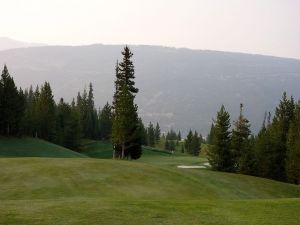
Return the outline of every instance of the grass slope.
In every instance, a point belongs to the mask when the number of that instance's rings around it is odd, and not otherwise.
[[[7,224],[297,224],[300,207],[300,190],[298,186],[247,176],[215,172],[207,170],[184,170],[162,165],[152,165],[144,163],[85,158],[72,159],[38,158],[0,158],[1,169],[0,176],[0,224]]]
[[[0,158],[0,224],[65,224],[69,225],[84,224],[126,224],[130,225],[141,224],[181,224],[277,224],[299,224],[298,215],[300,208],[300,186],[288,184],[260,178],[242,175],[216,172],[205,169],[177,169],[177,164],[202,164],[206,159],[195,157],[171,155],[151,148],[145,148],[143,156],[139,161],[127,161],[93,158]],[[106,152],[108,157],[109,144],[93,142],[83,152],[100,156]]]
[[[0,157],[64,157],[68,158],[71,157],[85,157],[78,153],[63,147],[50,143],[40,139],[32,138],[10,138],[0,137]]]
[[[107,159],[111,159],[113,151],[112,144],[108,142],[95,141],[91,140],[83,140],[81,144],[82,146],[80,152],[81,154],[94,158]],[[171,156],[171,153],[151,147],[145,146],[142,147],[143,153],[143,158],[155,157],[162,156]]]

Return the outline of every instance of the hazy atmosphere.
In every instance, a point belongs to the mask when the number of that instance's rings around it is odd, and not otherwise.
[[[1,0],[0,29],[0,225],[100,225],[299,225],[300,193],[300,0],[53,0]]]
[[[226,1],[210,0],[187,0],[183,1],[177,0],[155,0],[151,1],[137,0],[88,0],[83,2],[79,0],[29,0],[25,1],[15,0],[1,2],[0,36],[5,36],[23,41],[43,43],[51,45],[79,45],[96,43],[111,44],[136,44],[159,45],[177,47],[185,47],[195,49],[206,49],[271,55],[285,57],[300,58],[300,12],[300,0],[230,0]]]

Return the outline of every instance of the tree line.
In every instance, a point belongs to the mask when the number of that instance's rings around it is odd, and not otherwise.
[[[138,159],[142,153],[141,149],[142,141],[142,122],[138,115],[138,106],[133,102],[138,91],[135,86],[134,77],[134,66],[131,58],[133,54],[127,46],[121,51],[123,58],[121,62],[116,64],[116,70],[115,91],[112,106],[108,103],[101,109],[96,109],[94,103],[93,86],[91,82],[88,91],[85,88],[82,94],[79,91],[75,102],[74,97],[71,103],[65,102],[62,97],[58,103],[55,102],[50,84],[46,81],[43,85],[36,87],[34,91],[32,86],[24,91],[16,88],[13,77],[9,74],[6,64],[1,74],[0,87],[0,135],[13,136],[20,136],[25,135],[44,139],[51,142],[76,150],[79,147],[81,138],[94,139],[111,140],[113,145],[113,158],[125,159],[124,158]],[[152,142],[148,134],[147,143]]]
[[[300,182],[300,102],[295,102],[292,96],[288,98],[285,91],[276,109],[273,117],[270,112],[265,114],[261,129],[257,135],[251,134],[249,120],[243,114],[243,104],[240,105],[240,113],[238,118],[233,124],[233,129],[231,130],[230,116],[223,105],[218,112],[216,118],[213,123],[209,134],[207,140],[210,144],[208,155],[211,166],[215,170],[231,172],[235,172],[262,177],[299,184]]]
[[[101,109],[96,109],[94,104],[93,87],[90,82],[88,93],[85,88],[83,93],[78,92],[77,98],[70,103],[65,102],[62,97],[57,104],[55,101],[50,84],[46,82],[42,85],[35,88],[31,86],[23,91],[21,88],[17,90],[13,77],[9,74],[6,64],[1,74],[0,87],[0,135],[11,136],[29,136],[41,138],[54,143],[76,150],[79,146],[81,138],[109,140],[111,136],[112,122],[112,106],[108,103]]]

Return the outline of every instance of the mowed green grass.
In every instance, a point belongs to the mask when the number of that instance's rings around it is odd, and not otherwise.
[[[67,157],[65,158],[74,157],[86,157],[78,153],[70,150],[61,146],[56,145],[40,139],[32,138],[12,138],[0,137],[0,157]]]
[[[175,167],[178,165],[203,165],[203,163],[207,162],[207,159],[202,157],[193,157],[189,156],[179,153],[171,154],[170,152],[146,146],[143,146],[142,149],[143,153],[141,158],[136,162],[141,162],[148,163],[152,165],[159,165]],[[87,140],[85,140],[82,145],[80,153],[89,157],[97,158],[102,159],[112,159],[112,147],[111,143]]]
[[[95,143],[83,150],[92,154],[92,146],[98,153],[98,158],[26,158],[22,157],[8,158],[0,158],[0,224],[65,224],[69,225],[84,224],[124,224],[128,225],[143,224],[149,225],[156,224],[258,224],[299,224],[300,200],[300,190],[299,186],[243,175],[216,172],[205,169],[178,169],[177,164],[193,165],[202,163],[206,159],[199,157],[179,156],[173,155],[153,149],[145,148],[143,156],[139,161],[128,161],[105,159],[100,159],[101,151],[108,152],[109,143]],[[97,149],[96,145],[103,146]]]

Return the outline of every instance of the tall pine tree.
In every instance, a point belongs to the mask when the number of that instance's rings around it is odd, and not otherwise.
[[[286,167],[286,171],[287,177],[289,182],[296,184],[300,184],[300,104],[299,102],[296,106],[295,111],[294,118],[291,123],[289,129],[287,140],[287,154]]]
[[[114,151],[113,157],[123,159],[126,157],[131,157],[131,159],[138,159],[141,155],[141,138],[138,115],[137,112],[138,107],[134,102],[135,96],[138,92],[138,90],[135,86],[134,77],[134,66],[131,59],[133,55],[129,48],[126,46],[122,52],[123,58],[122,62],[117,64],[116,71],[115,91],[113,105],[113,115],[112,136],[112,140]]]
[[[213,169],[221,171],[233,171],[233,158],[232,153],[230,149],[231,138],[230,125],[230,116],[228,112],[226,111],[224,106],[222,105],[220,110],[217,114],[217,117],[215,122],[214,135],[214,141],[212,146],[210,146],[208,154],[209,161]]]
[[[18,133],[20,128],[20,123],[23,116],[25,104],[25,98],[22,91],[18,91],[13,79],[10,75],[8,71],[7,66],[5,65],[1,75],[0,86],[0,93],[1,91],[0,100],[0,134],[7,135],[13,135]]]
[[[106,140],[110,140],[111,136],[112,128],[112,109],[111,105],[107,102],[105,106],[103,108],[100,113],[100,119],[99,117],[100,125],[100,133],[101,139]]]
[[[245,118],[243,114],[243,104],[240,104],[240,113],[238,119],[234,123],[234,127],[232,131],[232,137],[231,144],[233,156],[234,164],[234,169],[239,171],[240,167],[240,161],[243,154],[243,164],[247,163],[244,161],[246,157],[246,155],[249,150],[249,137],[251,133],[250,129],[250,125],[248,119]]]
[[[50,141],[55,141],[55,129],[56,123],[55,108],[55,104],[52,93],[52,90],[49,83],[45,82],[43,86],[41,88],[36,107],[37,107],[37,111],[36,118],[38,122],[38,129],[37,136],[43,139]]]

